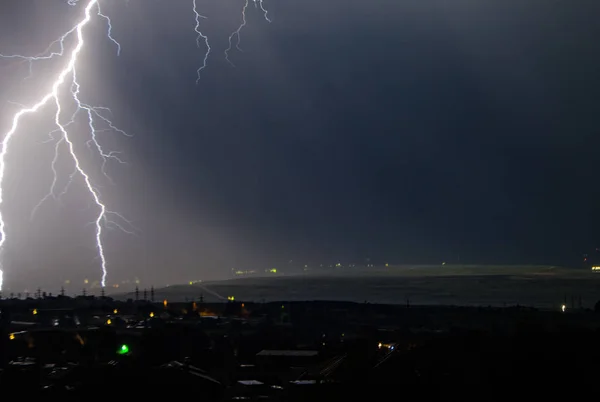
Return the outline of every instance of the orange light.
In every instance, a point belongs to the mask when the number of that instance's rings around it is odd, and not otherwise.
[[[78,333],[77,335],[76,333],[75,338],[82,346],[86,344],[85,343],[81,336]]]

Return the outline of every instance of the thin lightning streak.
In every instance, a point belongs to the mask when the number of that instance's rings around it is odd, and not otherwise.
[[[233,67],[236,65],[229,59],[229,53],[232,49],[233,44],[232,43],[235,36],[237,39],[236,44],[236,48],[240,51],[244,51],[240,48],[241,38],[240,34],[242,30],[247,24],[246,17],[246,10],[249,5],[249,0],[245,0],[244,6],[243,6],[241,15],[242,17],[242,22],[236,30],[232,32],[228,39],[229,46],[225,51],[225,57],[228,63]]]
[[[193,0],[193,11],[195,19],[196,24],[194,30],[197,35],[196,40],[196,44],[199,49],[201,46],[201,41],[204,41],[205,45],[207,49],[204,57],[202,66],[197,70],[197,78],[196,83],[197,85],[201,78],[201,73],[207,66],[207,62],[211,49],[207,35],[204,35],[200,29],[200,19],[205,19],[208,18],[200,14],[197,10],[196,0]]]
[[[236,65],[230,60],[229,55],[233,47],[233,41],[235,37],[236,39],[235,46],[238,51],[243,52],[243,50],[240,46],[241,42],[241,32],[247,24],[246,11],[249,6],[249,0],[245,0],[244,5],[242,9],[241,16],[242,21],[236,30],[231,33],[228,39],[228,48],[224,52],[225,58],[229,64],[233,67]],[[270,23],[272,22],[268,15],[268,11],[264,5],[263,0],[251,0],[254,2],[255,8],[260,8],[263,14],[265,20]]]
[[[263,13],[264,17],[265,20],[270,23],[272,22],[268,15],[268,10],[264,7],[263,0],[254,0],[255,6],[258,5],[258,6]]]
[[[64,44],[65,40],[76,30],[77,26],[75,26],[60,37],[49,44],[47,48],[41,53],[35,56],[26,56],[14,54],[7,55],[0,53],[0,58],[11,59],[19,59],[28,63],[29,67],[29,75],[25,78],[29,78],[33,73],[33,66],[34,62],[43,60],[47,60],[63,56],[65,51]],[[60,49],[57,51],[51,51],[58,43]]]
[[[56,105],[55,123],[59,128],[62,133],[62,138],[68,143],[69,151],[75,163],[75,168],[82,176],[89,191],[92,195],[96,204],[100,207],[100,212],[95,220],[96,232],[96,241],[102,268],[102,276],[101,283],[102,287],[105,287],[107,273],[106,266],[106,258],[104,252],[104,248],[102,240],[102,222],[105,218],[106,208],[99,198],[96,191],[93,186],[88,175],[81,166],[76,154],[73,143],[69,137],[67,130],[60,122],[61,105],[56,92],[53,97],[55,101]],[[81,33],[81,29],[78,29],[78,35],[79,43],[83,46],[83,39]],[[74,51],[75,59],[78,52]],[[78,43],[79,50],[82,47]],[[73,68],[75,63],[73,61]]]
[[[97,5],[98,11],[98,15],[106,20],[108,28],[107,31],[107,37],[114,43],[117,48],[117,55],[119,56],[121,52],[121,47],[120,43],[113,38],[112,33],[112,23],[110,18],[106,15],[102,13],[99,2]]]
[[[109,152],[105,152],[102,146],[98,143],[96,135],[98,131],[95,126],[95,117],[97,117],[106,123],[111,129],[124,135],[129,136],[126,132],[115,127],[111,121],[103,116],[98,110],[106,110],[110,112],[110,109],[104,108],[93,107],[82,102],[79,98],[80,86],[77,80],[76,70],[73,71],[73,86],[72,95],[77,105],[77,111],[82,110],[86,110],[88,117],[88,124],[91,136],[91,139],[86,143],[88,147],[94,146],[103,160],[101,168],[102,173],[112,184],[112,180],[105,171],[107,160],[113,159],[122,164],[126,163],[118,157],[118,152],[113,151]]]

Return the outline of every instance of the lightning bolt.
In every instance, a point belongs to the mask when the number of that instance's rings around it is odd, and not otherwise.
[[[96,135],[96,120],[102,121],[111,129],[126,135],[128,134],[117,128],[106,115],[109,109],[88,105],[80,100],[80,86],[77,80],[77,72],[76,67],[79,56],[85,44],[83,30],[93,17],[93,9],[96,9],[96,15],[106,21],[108,26],[108,38],[117,46],[117,54],[120,54],[121,46],[112,36],[112,26],[110,18],[101,12],[99,0],[90,0],[85,7],[83,19],[59,38],[51,43],[42,54],[35,56],[11,55],[0,55],[5,58],[18,58],[28,62],[31,76],[33,62],[65,56],[65,41],[74,34],[76,38],[76,43],[67,60],[65,66],[52,84],[50,90],[40,98],[38,102],[29,107],[23,107],[14,115],[9,131],[5,134],[1,144],[0,153],[0,207],[4,200],[4,189],[2,185],[5,177],[6,165],[6,158],[11,140],[16,135],[21,121],[26,115],[35,113],[47,106],[55,104],[54,124],[58,128],[50,134],[58,134],[52,168],[54,175],[49,194],[41,200],[32,212],[32,217],[42,203],[50,197],[57,198],[65,194],[70,184],[76,175],[80,175],[86,187],[99,211],[93,223],[95,227],[95,239],[102,272],[101,285],[106,286],[107,264],[102,236],[104,227],[119,227],[125,229],[120,223],[112,221],[111,217],[123,218],[119,214],[109,211],[100,198],[100,194],[93,184],[90,176],[87,171],[83,168],[68,130],[69,126],[74,123],[78,113],[82,111],[86,112],[91,135],[91,139],[87,143],[88,147],[94,147],[103,160],[102,172],[106,177],[105,166],[107,160],[114,159],[122,163],[115,152],[106,152],[98,142]],[[74,172],[69,177],[69,182],[61,194],[57,197],[55,191],[57,180],[56,162],[58,161],[59,151],[64,144],[74,164]],[[59,94],[60,90],[70,78],[71,84],[71,95],[77,107],[69,122],[63,123],[61,116],[63,109]],[[0,209],[0,250],[2,250],[7,238],[4,218]],[[77,0],[69,0],[68,4],[72,6],[76,5]],[[0,269],[0,290],[2,286],[3,273]],[[59,51],[52,50],[58,43]]]
[[[242,7],[241,18],[242,22],[241,23],[236,30],[231,33],[228,39],[229,46],[227,48],[224,52],[225,58],[229,64],[233,67],[236,65],[230,60],[229,55],[233,47],[234,38],[236,39],[235,46],[238,51],[243,52],[243,50],[240,46],[241,42],[241,33],[243,29],[247,24],[246,12],[249,5],[250,0],[245,0],[243,8]],[[265,20],[270,23],[272,22],[268,15],[268,11],[264,5],[263,0],[251,0],[254,2],[255,8],[259,9],[263,14]]]
[[[204,35],[200,29],[200,19],[206,19],[206,17],[202,15],[197,11],[197,7],[196,0],[193,0],[193,11],[195,19],[195,25],[194,30],[197,34],[196,39],[196,44],[199,49],[201,47],[201,43],[203,40],[207,49],[203,59],[203,64],[198,68],[197,73],[197,78],[196,83],[197,85],[201,78],[201,72],[207,67],[207,63],[211,48],[209,43],[208,36]]]
[[[131,136],[113,124],[110,117],[112,112],[109,108],[90,105],[81,99],[81,87],[77,79],[77,65],[79,56],[85,45],[83,30],[94,17],[104,19],[107,25],[107,38],[115,45],[117,56],[121,54],[121,45],[112,35],[112,21],[101,9],[100,0],[89,0],[84,10],[83,18],[74,26],[57,39],[50,43],[45,50],[34,56],[0,54],[0,58],[9,59],[17,59],[28,64],[29,73],[26,78],[33,76],[33,67],[35,63],[57,58],[66,58],[66,64],[51,84],[49,91],[42,96],[31,107],[11,102],[20,108],[14,115],[8,132],[6,132],[0,144],[0,254],[4,249],[7,237],[6,226],[2,212],[2,206],[4,202],[4,191],[3,184],[5,177],[7,155],[11,141],[17,133],[22,119],[49,106],[54,107],[54,124],[56,128],[49,133],[49,138],[46,142],[54,142],[54,156],[50,166],[54,176],[49,191],[31,211],[31,220],[45,202],[51,199],[57,202],[66,194],[76,177],[81,177],[89,194],[98,210],[95,220],[89,223],[95,226],[95,242],[102,272],[101,283],[102,287],[106,287],[107,263],[103,241],[103,229],[119,229],[127,233],[135,234],[137,229],[121,215],[108,209],[102,201],[102,197],[97,187],[93,184],[90,174],[82,166],[69,130],[78,120],[81,114],[86,118],[90,137],[86,144],[89,150],[102,159],[100,171],[107,180],[113,183],[106,171],[107,163],[111,160],[121,164],[127,163],[119,157],[119,152],[105,150],[98,141],[97,134],[106,131],[116,132],[126,136]],[[206,49],[201,66],[197,70],[196,85],[200,80],[202,71],[206,68],[212,50],[208,38],[201,29],[201,20],[208,18],[198,12],[197,0],[192,0],[192,9],[195,22],[196,44],[199,49],[204,45]],[[74,166],[65,186],[59,192],[57,166],[62,148],[66,150],[72,161]],[[225,51],[225,58],[233,66],[229,56],[235,40],[235,48],[241,51],[241,33],[247,22],[246,13],[251,0],[245,0],[241,15],[242,21],[240,25],[229,37],[229,46]],[[60,90],[69,84],[70,99],[74,102],[75,111],[66,122],[62,117],[64,108],[60,98]],[[260,9],[266,21],[271,22],[262,0],[253,0],[256,9]],[[66,49],[66,40],[74,36],[76,41],[69,54]],[[77,6],[81,0],[65,0],[69,6]],[[2,265],[0,261],[0,291],[2,290],[3,278]]]

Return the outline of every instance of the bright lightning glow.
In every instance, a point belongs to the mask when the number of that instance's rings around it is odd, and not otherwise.
[[[84,45],[83,28],[92,20],[92,9],[96,6],[98,15],[106,19],[110,25],[110,19],[101,13],[98,2],[100,0],[90,0],[84,11],[84,18],[73,28],[53,43],[60,43],[60,51],[37,57],[9,56],[14,58],[19,57],[28,61],[31,67],[33,61],[60,56],[64,55],[64,42],[72,33],[76,33],[77,42],[68,59],[66,65],[52,84],[50,91],[32,106],[19,110],[14,116],[9,130],[3,138],[0,151],[0,206],[2,206],[4,189],[2,185],[5,176],[6,166],[6,157],[11,139],[13,138],[18,129],[21,118],[28,114],[34,113],[53,101],[56,107],[54,122],[62,135],[56,146],[56,151],[62,141],[66,142],[70,154],[74,162],[76,171],[81,175],[87,188],[100,210],[95,221],[96,231],[96,242],[102,270],[102,286],[105,286],[107,272],[106,267],[106,260],[102,238],[102,224],[107,215],[107,209],[100,199],[96,190],[92,184],[89,176],[82,167],[75,151],[73,143],[69,137],[66,125],[61,122],[61,113],[62,109],[58,91],[70,75],[72,79],[72,83],[76,90],[72,93],[80,108],[82,105],[77,96],[79,88],[76,79],[76,64],[80,53]],[[0,209],[0,251],[3,247],[6,239],[5,222]],[[0,270],[0,290],[2,287],[3,270]],[[73,6],[77,1],[73,0],[68,3]],[[109,37],[115,42],[111,35],[109,27]],[[52,190],[56,183],[55,179],[52,184]],[[88,112],[93,109],[87,108]],[[91,140],[95,142],[95,137]]]
[[[36,113],[46,106],[53,106],[55,129],[49,133],[49,141],[53,141],[55,154],[51,164],[53,176],[49,191],[32,210],[31,215],[32,219],[43,204],[50,199],[59,202],[68,191],[77,175],[82,178],[86,188],[98,209],[96,217],[91,223],[95,228],[95,240],[102,272],[101,285],[106,287],[107,263],[103,241],[103,229],[115,228],[134,235],[136,231],[131,223],[118,213],[110,211],[102,201],[101,194],[92,182],[90,175],[82,166],[69,132],[70,126],[75,124],[79,116],[83,114],[87,120],[90,137],[86,144],[89,150],[102,158],[101,172],[106,179],[111,180],[106,171],[106,165],[111,160],[124,164],[118,152],[105,150],[98,141],[97,134],[104,131],[113,131],[129,137],[128,133],[116,127],[110,119],[111,110],[105,107],[92,106],[81,99],[81,87],[77,79],[77,68],[78,58],[85,45],[83,30],[94,17],[102,18],[107,23],[107,38],[115,45],[117,55],[121,54],[121,45],[112,35],[113,28],[111,19],[101,11],[100,0],[89,0],[85,6],[83,18],[74,26],[53,42],[42,52],[34,56],[0,54],[0,58],[9,59],[18,59],[28,63],[29,73],[28,78],[32,76],[34,63],[46,60],[66,57],[65,65],[51,84],[49,91],[31,106],[25,106],[15,103],[20,109],[13,117],[9,130],[2,139],[0,151],[0,253],[3,251],[7,237],[6,226],[1,208],[4,201],[4,190],[3,186],[6,168],[6,159],[11,141],[17,133],[22,119],[27,115]],[[201,49],[203,41],[206,48],[202,64],[197,70],[197,84],[200,80],[202,71],[206,68],[211,49],[208,36],[201,30],[201,20],[208,18],[198,12],[196,0],[192,0],[192,8],[195,21],[196,45]],[[66,150],[74,165],[73,170],[61,191],[57,191],[58,179],[57,165],[62,148]],[[240,52],[241,32],[247,23],[246,13],[250,0],[245,0],[241,15],[242,21],[240,25],[229,37],[229,46],[225,51],[225,58],[233,66],[229,56],[236,38],[235,46]],[[70,83],[69,92],[76,108],[68,121],[62,119],[64,108],[60,98],[60,90]],[[260,9],[266,21],[271,22],[262,0],[253,0],[256,9]],[[75,37],[75,45],[69,54],[66,50],[66,40]],[[65,0],[69,6],[77,6],[81,0]],[[3,278],[2,265],[0,261],[0,291],[2,290]]]

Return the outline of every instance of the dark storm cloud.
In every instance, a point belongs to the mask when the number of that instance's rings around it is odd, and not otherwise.
[[[267,24],[252,6],[242,40],[245,53],[231,52],[235,70],[222,59],[228,36],[238,22],[241,2],[198,2],[209,19],[204,22],[214,50],[199,86],[193,86],[202,55],[195,46],[190,1],[136,2],[104,8],[114,19],[114,33],[124,46],[120,58],[101,35],[89,40],[99,53],[87,53],[84,77],[94,89],[90,96],[98,103],[110,105],[120,126],[136,134],[132,140],[110,139],[127,154],[131,164],[110,169],[118,184],[102,192],[134,221],[144,233],[133,238],[116,233],[106,239],[115,279],[136,275],[157,283],[223,275],[233,266],[269,264],[288,259],[362,259],[367,255],[397,262],[436,262],[460,256],[467,261],[568,263],[596,241],[594,225],[598,223],[595,154],[597,149],[599,62],[593,38],[599,34],[593,15],[599,15],[597,3],[432,1],[292,1],[268,3],[274,23]],[[35,228],[39,244],[49,238],[41,220]],[[40,265],[45,255],[30,245],[28,255]],[[16,26],[8,33],[18,39],[26,34]],[[96,266],[88,262],[84,270],[92,277]],[[89,248],[74,253],[89,259]],[[47,240],[43,251],[53,250],[54,242]],[[36,50],[48,37],[40,36]],[[100,23],[92,31],[102,33]],[[86,239],[78,235],[80,248]]]

